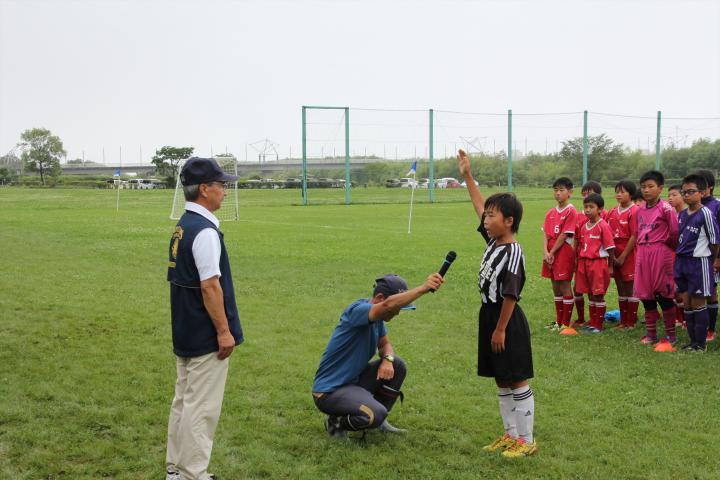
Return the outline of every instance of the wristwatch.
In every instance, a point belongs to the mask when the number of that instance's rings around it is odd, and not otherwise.
[[[385,360],[389,361],[390,363],[394,363],[394,361],[395,359],[393,355],[388,354],[381,357]]]

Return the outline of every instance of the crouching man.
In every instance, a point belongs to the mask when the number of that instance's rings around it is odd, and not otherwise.
[[[429,276],[423,284],[410,290],[402,277],[390,274],[376,280],[372,298],[356,300],[344,310],[321,359],[314,381],[312,391],[314,401],[317,408],[328,416],[325,422],[326,431],[331,437],[345,438],[348,431],[358,431],[377,428],[384,432],[397,433],[405,432],[389,424],[386,418],[398,398],[402,398],[401,387],[406,375],[406,366],[402,359],[396,356],[388,338],[385,323],[390,321],[404,309],[414,309],[412,302],[429,291],[439,289],[444,279],[436,273]],[[380,359],[370,362],[377,350]]]

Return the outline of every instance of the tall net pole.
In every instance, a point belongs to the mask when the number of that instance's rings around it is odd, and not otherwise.
[[[512,110],[508,109],[508,165],[508,191],[512,192],[513,188],[512,179],[512,160],[513,154],[512,131]]]
[[[307,146],[306,123],[306,111],[307,107],[303,105],[302,110],[302,187],[303,205],[308,205],[307,190]]]
[[[588,180],[588,151],[589,147],[588,142],[588,112],[589,111],[585,110],[583,120],[583,141],[582,164],[582,170],[583,186]]]
[[[428,186],[429,202],[433,204],[434,198],[434,129],[433,122],[434,118],[433,109],[429,109],[429,138],[428,161]]]
[[[344,107],[345,119],[345,204],[350,204],[350,191],[351,187],[350,172],[350,151],[349,128],[349,107]]]
[[[661,111],[658,111],[657,114],[656,140],[656,159],[655,164],[656,170],[660,171],[661,165]]]

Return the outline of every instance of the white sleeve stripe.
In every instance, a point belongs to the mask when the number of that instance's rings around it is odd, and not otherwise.
[[[517,274],[520,260],[521,256],[521,250],[518,244],[513,243],[511,246],[511,256],[509,264],[509,269],[513,274]]]
[[[708,233],[709,241],[710,244],[715,245],[717,244],[717,238],[716,240],[715,230],[711,213],[708,208],[703,208],[703,213],[705,221],[705,226]]]

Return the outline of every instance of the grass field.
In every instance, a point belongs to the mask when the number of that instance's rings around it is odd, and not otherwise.
[[[541,328],[555,316],[549,284],[539,276],[541,241],[539,228],[552,200],[549,190],[518,190],[526,208],[519,238],[525,249],[528,277],[521,303],[531,323],[536,377],[531,383],[536,395],[536,437],[541,449],[538,457],[512,462],[479,450],[502,431],[493,381],[475,376],[478,297],[475,280],[484,245],[476,231],[477,221],[464,191],[442,192],[440,204],[416,204],[412,235],[407,234],[407,203],[408,192],[369,189],[352,192],[359,205],[292,206],[300,200],[299,191],[240,191],[241,221],[223,223],[246,341],[233,355],[211,467],[222,479],[567,478],[718,478],[716,447],[720,382],[717,345],[705,355],[656,353],[637,342],[642,333],[608,331],[598,336],[566,338]],[[160,479],[163,473],[167,418],[174,384],[174,358],[171,350],[168,287],[165,281],[168,243],[174,222],[168,219],[172,191],[122,191],[120,212],[115,212],[115,192],[95,190],[36,190],[4,188],[0,196],[0,479]],[[403,438],[370,432],[364,442],[336,443],[327,439],[309,391],[320,356],[343,307],[370,292],[373,278],[390,271],[404,275],[414,287],[439,266],[448,249],[459,253],[442,290],[417,300],[418,311],[404,313],[388,326],[394,348],[407,362],[406,401],[392,412],[391,421],[411,431]],[[341,191],[318,191],[310,198],[323,203],[341,202]],[[616,301],[614,293],[607,297],[612,308]]]

